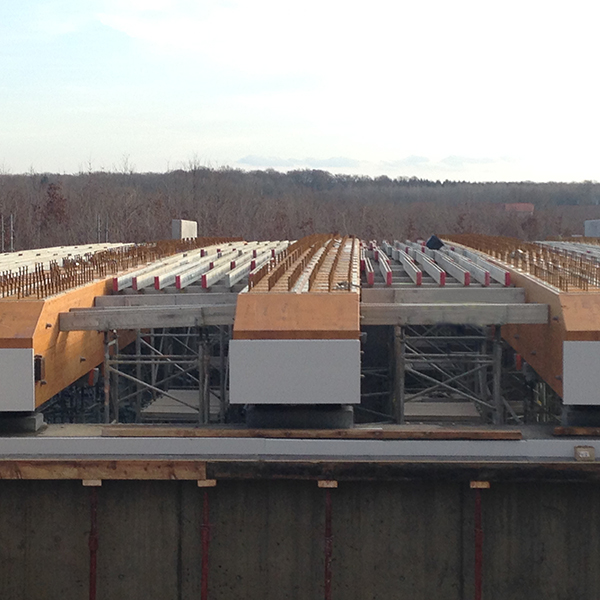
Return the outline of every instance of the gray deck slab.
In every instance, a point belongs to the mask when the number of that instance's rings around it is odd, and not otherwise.
[[[35,458],[93,458],[110,457],[150,459],[154,458],[173,457],[205,459],[292,460],[310,459],[329,460],[397,460],[405,461],[432,460],[442,462],[484,460],[497,462],[522,460],[534,462],[552,460],[573,460],[575,446],[586,445],[595,447],[596,455],[600,455],[600,439],[528,439],[509,441],[478,440],[474,441],[368,440],[221,438],[168,438],[40,437],[0,437],[0,459]]]

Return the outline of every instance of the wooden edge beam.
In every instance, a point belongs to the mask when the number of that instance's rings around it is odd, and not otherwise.
[[[554,436],[564,436],[587,437],[600,437],[600,427],[585,427],[563,426],[558,426],[554,428],[553,433]]]
[[[206,480],[206,462],[190,459],[186,460],[138,459],[109,459],[103,460],[89,459],[11,459],[9,460],[0,460],[0,480],[81,480],[84,485],[101,485],[84,482],[90,482],[108,480],[184,480],[193,481]]]
[[[467,427],[459,428],[439,428],[429,427],[389,430],[377,428],[333,429],[324,430],[314,429],[309,430],[279,429],[223,429],[207,427],[197,428],[169,426],[135,425],[109,425],[102,428],[102,437],[151,437],[230,438],[263,438],[286,439],[370,439],[393,440],[523,440],[522,430],[510,429],[505,430]]]

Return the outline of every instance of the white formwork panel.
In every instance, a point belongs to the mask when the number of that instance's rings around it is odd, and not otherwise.
[[[34,359],[33,348],[0,348],[0,412],[15,411],[35,411]]]
[[[304,405],[325,404],[360,404],[360,340],[232,340],[229,347],[230,357],[230,404],[300,404]]]
[[[563,403],[567,405],[600,405],[600,341],[565,341],[563,345]]]

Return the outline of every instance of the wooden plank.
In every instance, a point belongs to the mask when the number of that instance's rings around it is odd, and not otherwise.
[[[361,325],[421,325],[442,323],[447,324],[482,325],[529,324],[546,324],[548,320],[548,305],[542,304],[441,304],[370,304],[362,302],[361,307]]]
[[[210,292],[193,293],[189,292],[178,292],[176,293],[163,293],[114,295],[100,296],[96,297],[94,306],[97,308],[110,308],[134,306],[144,307],[147,306],[164,306],[183,305],[187,306],[200,305],[235,304],[237,297],[237,293],[233,292],[218,293]]]
[[[587,427],[559,426],[554,428],[553,435],[558,436],[590,437],[600,437],[600,427]]]
[[[404,412],[406,420],[411,421],[424,422],[428,421],[465,422],[465,421],[481,423],[481,416],[473,403],[468,401],[464,402],[450,402],[448,401],[438,402],[417,401],[413,402],[406,400]]]
[[[409,287],[394,289],[361,289],[361,295],[363,303],[408,303],[412,304],[427,303],[469,303],[516,304],[525,302],[525,290],[521,288],[483,288],[471,286],[467,287],[446,287],[442,288],[436,287]]]
[[[50,480],[201,480],[206,479],[206,462],[195,460],[174,460],[162,459],[140,460],[115,459],[111,460],[94,460],[19,459],[15,460],[0,460],[0,479],[13,480],[17,479]]]
[[[222,305],[215,305],[130,307],[85,310],[60,313],[60,331],[95,331],[144,329],[164,327],[188,327],[214,325],[229,325],[233,323],[236,305],[232,304]]]
[[[287,429],[201,428],[130,425],[113,425],[102,428],[102,437],[172,437],[229,438],[306,439],[355,439],[410,440],[522,440],[522,431],[515,429],[453,428],[413,427],[389,429],[379,428],[364,428],[320,430],[316,429]]]

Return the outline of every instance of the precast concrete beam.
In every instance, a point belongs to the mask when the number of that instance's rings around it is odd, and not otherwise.
[[[201,279],[209,270],[225,265],[229,268],[232,259],[238,255],[237,249],[229,249],[224,252],[210,257],[208,261],[204,261],[195,265],[188,269],[177,274],[175,278],[175,285],[177,289],[183,289],[196,282]]]
[[[393,259],[401,263],[404,269],[415,285],[420,286],[422,283],[422,272],[411,257],[403,250],[398,248],[392,248],[392,255]]]
[[[458,245],[446,240],[441,240],[446,244],[449,249],[462,254],[480,266],[489,271],[491,278],[505,286],[509,286],[511,283],[511,279],[510,272],[488,261],[483,254],[462,246]]]
[[[433,251],[435,262],[449,274],[459,281],[462,285],[467,286],[470,284],[470,273],[460,265],[447,256],[438,251]]]
[[[113,278],[113,292],[117,292],[133,286],[135,280],[137,286],[137,278],[143,278],[144,275],[151,273],[161,272],[162,268],[168,268],[173,267],[183,259],[184,253],[179,253],[162,261],[157,261],[128,273]]]
[[[436,281],[441,288],[446,284],[446,272],[423,252],[413,247],[409,247],[408,254],[421,265],[422,269]]]
[[[491,273],[483,267],[477,264],[465,256],[449,249],[448,247],[444,246],[441,250],[442,253],[446,254],[456,262],[464,269],[469,272],[472,278],[486,287],[490,285],[491,281]]]

